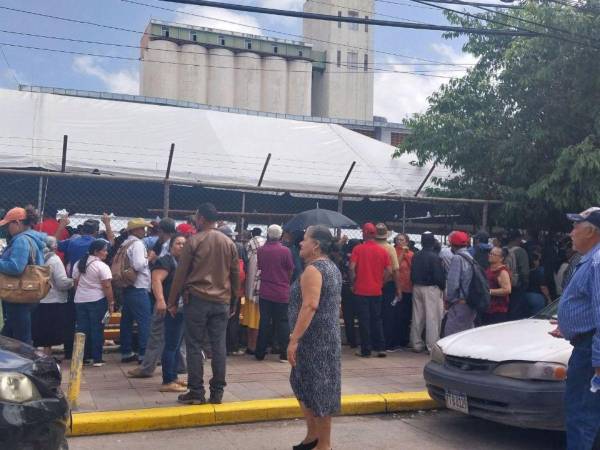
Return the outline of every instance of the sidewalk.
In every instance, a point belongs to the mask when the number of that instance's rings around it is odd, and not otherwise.
[[[130,379],[125,375],[128,370],[137,366],[133,363],[120,364],[120,353],[109,353],[104,355],[107,364],[102,368],[84,367],[78,412],[134,409],[172,406],[176,405],[177,394],[158,392],[161,382],[161,372],[158,366],[153,378],[139,379]],[[386,358],[361,358],[354,356],[354,350],[343,346],[342,369],[342,394],[375,394],[423,390],[425,385],[422,375],[422,369],[429,359],[427,355],[403,351],[388,353]],[[261,363],[248,355],[228,357],[227,370],[227,385],[223,399],[224,403],[263,399],[293,397],[289,382],[290,365],[279,362],[277,355],[270,355]],[[63,361],[61,367],[63,374],[63,389],[67,389],[69,365],[67,361]],[[205,362],[205,383],[207,387],[211,374],[210,361]]]

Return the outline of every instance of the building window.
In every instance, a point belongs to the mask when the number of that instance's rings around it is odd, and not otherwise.
[[[273,46],[273,53],[276,54],[278,53],[278,48],[277,46]]]
[[[219,43],[221,46],[225,46],[226,44],[226,40],[224,36],[219,36]]]
[[[190,31],[190,40],[194,41],[195,43],[197,40],[197,33],[194,31]]]
[[[364,57],[364,70],[366,73],[369,69],[369,61],[368,54],[365,54]]]
[[[302,57],[303,57],[303,51],[301,50],[299,50],[299,56]]]
[[[342,22],[340,21],[338,21],[338,28],[341,29],[342,27]],[[338,11],[338,17],[342,17],[342,11]]]
[[[405,137],[405,135],[397,132],[392,132],[391,135],[391,140],[390,144],[395,147],[396,147],[402,143]]]
[[[337,67],[341,67],[341,52],[339,49],[337,52],[337,60],[336,58]]]
[[[368,32],[368,23],[365,23],[365,32]],[[369,21],[367,20],[369,20],[369,16],[365,16],[365,20]]]
[[[252,48],[252,42],[251,40],[247,40],[245,41],[246,47],[246,49],[251,50]]]
[[[169,37],[169,28],[166,26],[161,26],[161,35],[164,37]]]
[[[359,24],[357,23],[349,23],[349,29],[355,31],[357,31],[359,28]],[[348,11],[348,16],[352,18],[357,18],[359,17],[359,13],[356,11]]]
[[[347,55],[348,70],[354,71],[358,70],[358,53],[354,52],[348,52]]]

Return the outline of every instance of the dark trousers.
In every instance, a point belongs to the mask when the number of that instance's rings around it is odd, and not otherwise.
[[[402,300],[396,305],[398,317],[397,344],[397,346],[408,346],[410,339],[410,330],[412,319],[412,293],[402,292]]]
[[[152,307],[148,291],[142,288],[129,287],[123,290],[123,301],[122,316],[120,325],[121,353],[124,357],[132,354],[133,324],[135,320],[138,326],[139,354],[140,360],[144,356],[146,347],[150,332],[152,313]]]
[[[28,304],[22,304],[12,303],[4,301],[2,304],[3,308],[4,324],[2,331],[2,335],[8,337],[18,340],[27,344],[32,344],[31,319],[32,305]]]
[[[277,342],[280,347],[280,355],[281,359],[287,359],[287,348],[289,341],[289,326],[287,314],[289,304],[274,302],[260,297],[259,302],[260,315],[259,330],[256,349],[256,359],[264,359],[266,351],[268,345],[270,332],[273,326],[275,330],[274,342]]]
[[[567,446],[567,450],[593,450],[600,449],[600,392],[594,394],[590,390],[590,382],[595,372],[592,366],[592,336],[574,346],[568,365],[565,398],[565,403]]]
[[[383,286],[382,319],[385,344],[385,349],[392,349],[398,346],[399,314],[399,304],[392,306],[392,303],[396,295],[395,282],[388,282]]]
[[[240,338],[239,334],[240,328],[240,315],[241,303],[238,298],[235,310],[233,316],[229,318],[227,329],[227,352],[229,353],[238,352],[240,345]]]
[[[361,354],[368,355],[373,351],[380,352],[385,350],[385,345],[382,320],[382,296],[362,296],[356,295],[355,298],[357,311],[359,319],[359,328],[361,343]]]
[[[72,355],[74,338],[76,321],[76,309],[74,301],[75,290],[73,289],[68,292],[68,300],[65,308],[65,312],[64,347],[65,359],[71,359]]]
[[[525,318],[529,316],[529,306],[527,300],[527,296],[525,291],[519,288],[513,288],[512,292],[510,296],[509,311],[509,316],[510,320],[517,320]]]
[[[505,322],[509,320],[508,313],[485,313],[480,316],[480,325],[487,325]]]
[[[180,311],[173,317],[167,311],[164,321],[164,346],[161,360],[161,364],[163,380],[163,384],[168,384],[174,382],[178,377],[178,367],[180,347],[183,339],[183,315]]]
[[[104,339],[104,326],[102,321],[108,309],[108,303],[106,298],[101,299],[93,302],[76,303],[76,331],[86,334],[86,347],[84,352],[86,359],[90,358],[97,362],[102,361],[102,354]]]
[[[346,339],[347,344],[352,348],[357,347],[357,342],[355,330],[355,319],[357,316],[354,295],[349,285],[344,284],[342,287],[342,309]]]
[[[184,319],[185,337],[187,352],[188,380],[188,388],[194,395],[204,396],[205,392],[203,376],[203,340],[206,331],[210,342],[212,354],[211,365],[213,375],[209,383],[211,393],[221,394],[226,386],[226,334],[229,315],[229,305],[206,300],[191,295],[188,303],[184,305]]]

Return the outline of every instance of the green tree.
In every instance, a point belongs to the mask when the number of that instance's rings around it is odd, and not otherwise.
[[[398,148],[395,155],[414,151],[420,164],[436,161],[453,171],[449,178],[433,180],[436,187],[430,190],[437,195],[499,199],[506,200],[505,207],[496,211],[496,221],[506,226],[527,226],[533,224],[551,229],[564,226],[563,212],[581,210],[600,203],[600,7],[589,6],[587,10],[547,3],[528,3],[524,8],[510,11],[508,17],[487,11],[483,17],[502,23],[493,23],[453,13],[446,14],[451,23],[463,26],[496,29],[511,26],[538,32],[537,37],[469,36],[463,50],[478,57],[478,62],[463,78],[451,80],[430,97],[427,111],[414,116],[406,123],[413,131]],[[454,39],[460,35],[453,33],[445,36]],[[516,18],[544,25],[526,23]]]

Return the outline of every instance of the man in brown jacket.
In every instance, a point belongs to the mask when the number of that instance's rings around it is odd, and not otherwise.
[[[189,238],[184,248],[174,277],[169,295],[168,308],[170,314],[175,315],[182,298],[187,352],[188,378],[188,392],[179,396],[178,401],[185,404],[206,404],[203,371],[202,339],[206,329],[211,344],[212,354],[211,364],[213,376],[210,382],[210,403],[217,404],[221,403],[225,385],[226,365],[226,332],[230,311],[235,311],[236,294],[239,289],[239,266],[237,250],[233,241],[216,229],[218,214],[216,208],[210,202],[199,206],[197,214],[197,227],[199,233]]]

